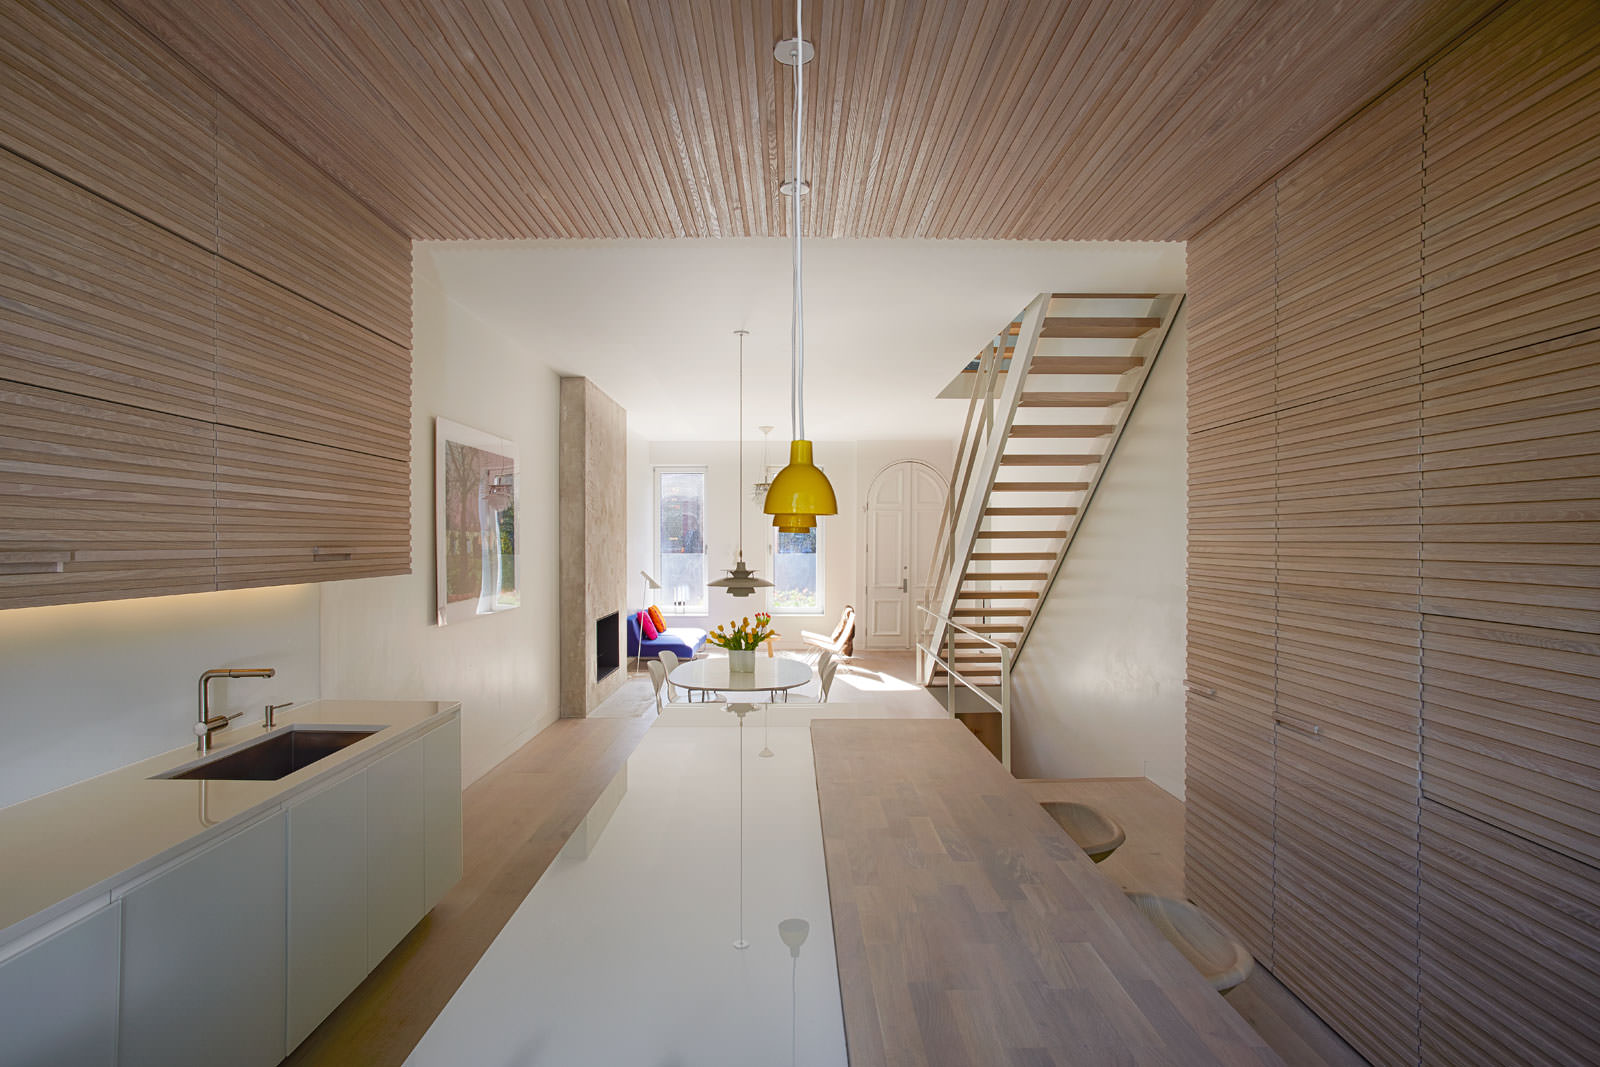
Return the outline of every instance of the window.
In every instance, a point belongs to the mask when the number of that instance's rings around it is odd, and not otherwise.
[[[822,560],[822,529],[820,525],[808,533],[790,533],[774,530],[771,608],[772,614],[821,615],[824,611],[822,592],[823,571]]]
[[[705,468],[656,468],[656,515],[659,591],[660,605],[665,613],[704,615],[708,612],[707,581],[707,564],[704,535],[705,495]]]

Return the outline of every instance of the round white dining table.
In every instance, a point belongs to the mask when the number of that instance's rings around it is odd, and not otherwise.
[[[691,692],[768,692],[774,700],[778,691],[786,692],[805,684],[813,678],[813,672],[807,664],[787,658],[757,658],[754,672],[730,672],[728,659],[724,657],[706,657],[683,662],[668,675],[668,682]]]

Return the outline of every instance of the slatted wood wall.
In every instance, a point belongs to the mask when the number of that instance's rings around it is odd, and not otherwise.
[[[1189,877],[1191,895],[1256,947],[1266,934],[1271,969],[1375,1064],[1566,1064],[1600,1062],[1600,635],[1600,152],[1600,25],[1591,4],[1515,3],[1325,140],[1191,243]],[[1236,547],[1218,539],[1218,501],[1232,502],[1234,522],[1268,497],[1273,501],[1271,588],[1219,587],[1216,576]],[[1269,691],[1277,728],[1264,748],[1259,723],[1218,712],[1219,699]],[[1256,320],[1269,299],[1276,311],[1270,339],[1222,325]],[[1270,631],[1223,624],[1271,601]],[[1244,435],[1258,442],[1270,429],[1272,462],[1245,463]],[[1270,797],[1268,861],[1261,861],[1262,794]],[[1259,400],[1262,363],[1275,383],[1269,403]],[[1259,903],[1262,866],[1272,872],[1271,902]]]
[[[401,573],[409,571],[410,481],[410,243],[107,5],[81,0],[30,0],[7,6],[7,33],[0,45],[0,208],[9,238],[0,249],[0,396],[7,415],[0,435],[0,608]]]

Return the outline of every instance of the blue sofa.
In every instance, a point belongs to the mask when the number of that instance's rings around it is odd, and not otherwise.
[[[674,627],[662,633],[654,640],[643,640],[637,612],[631,612],[627,618],[627,653],[629,657],[656,658],[661,651],[671,651],[684,660],[692,659],[705,646],[707,639],[707,630],[687,627]]]

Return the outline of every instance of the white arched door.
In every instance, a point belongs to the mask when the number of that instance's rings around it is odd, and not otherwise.
[[[945,482],[928,464],[908,459],[889,465],[874,479],[867,493],[865,553],[865,603],[857,633],[866,649],[910,649],[918,629],[916,606],[926,602],[928,573],[946,493]]]

